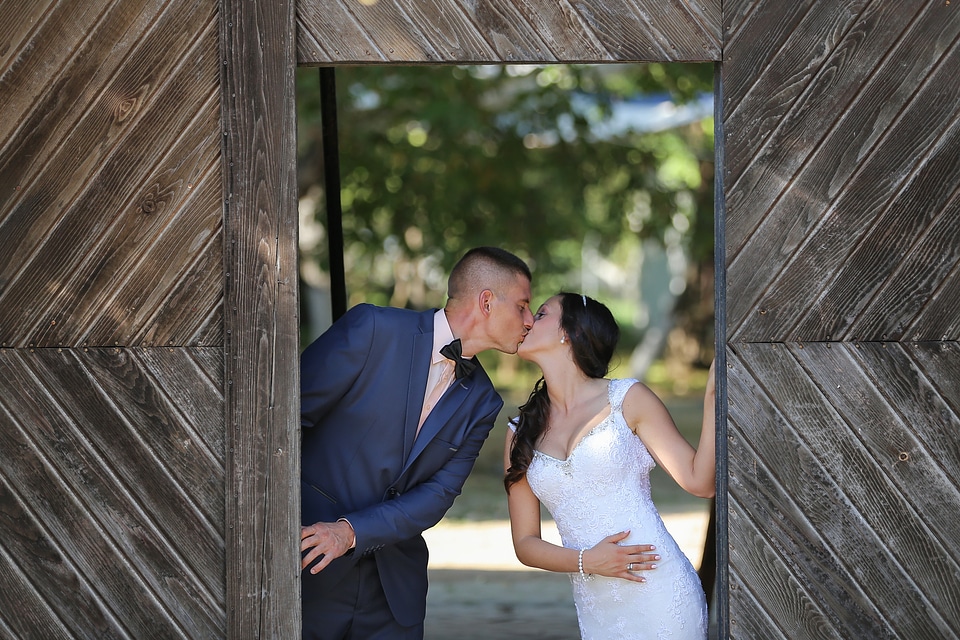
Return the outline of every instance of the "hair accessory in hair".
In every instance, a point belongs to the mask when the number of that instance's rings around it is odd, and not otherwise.
[[[583,305],[585,309],[587,303],[585,294],[581,294]]]

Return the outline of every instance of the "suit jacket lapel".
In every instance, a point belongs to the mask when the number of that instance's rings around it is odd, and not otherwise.
[[[405,466],[405,470],[424,449],[429,442],[436,436],[446,422],[452,418],[466,399],[473,381],[472,375],[459,380],[455,381],[451,387],[445,392],[433,410],[427,417],[413,445],[412,451],[408,457]],[[416,422],[420,419],[418,414],[414,423],[414,432],[416,429]]]
[[[412,348],[411,367],[408,378],[406,412],[404,418],[404,442],[403,461],[409,460],[416,435],[417,428],[422,408],[430,362],[433,343],[433,312],[425,312],[421,318],[420,327],[421,333],[414,336]]]

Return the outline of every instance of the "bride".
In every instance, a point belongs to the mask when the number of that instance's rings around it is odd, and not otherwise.
[[[517,355],[538,365],[544,373],[506,435],[505,476],[513,541],[518,559],[526,565],[552,571],[570,573],[581,633],[585,640],[666,638],[703,640],[707,634],[707,612],[704,593],[695,570],[665,528],[650,496],[649,472],[659,463],[683,489],[699,497],[713,497],[715,488],[714,366],[710,370],[705,396],[703,424],[698,450],[693,448],[681,435],[663,404],[651,390],[636,380],[609,380],[605,378],[620,332],[607,306],[580,294],[562,293],[546,301],[535,316],[535,323],[523,342]],[[563,547],[541,539],[540,503],[547,507],[557,524]]]

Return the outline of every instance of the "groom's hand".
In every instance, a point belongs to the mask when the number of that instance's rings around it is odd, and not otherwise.
[[[305,569],[317,559],[316,563],[310,570],[312,574],[316,574],[328,565],[335,559],[345,554],[354,545],[355,534],[351,524],[344,519],[333,523],[317,523],[313,525],[301,527],[301,553],[308,552],[302,557],[301,569]]]

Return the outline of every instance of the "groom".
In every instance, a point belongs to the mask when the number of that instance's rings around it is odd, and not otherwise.
[[[534,322],[529,308],[531,274],[524,261],[499,248],[478,247],[467,252],[450,273],[446,308],[422,312],[362,305],[353,308],[304,351],[301,360],[302,488],[302,589],[304,638],[420,639],[423,635],[427,586],[427,548],[420,533],[438,523],[458,495],[503,404],[475,355],[489,348],[513,354]]]

